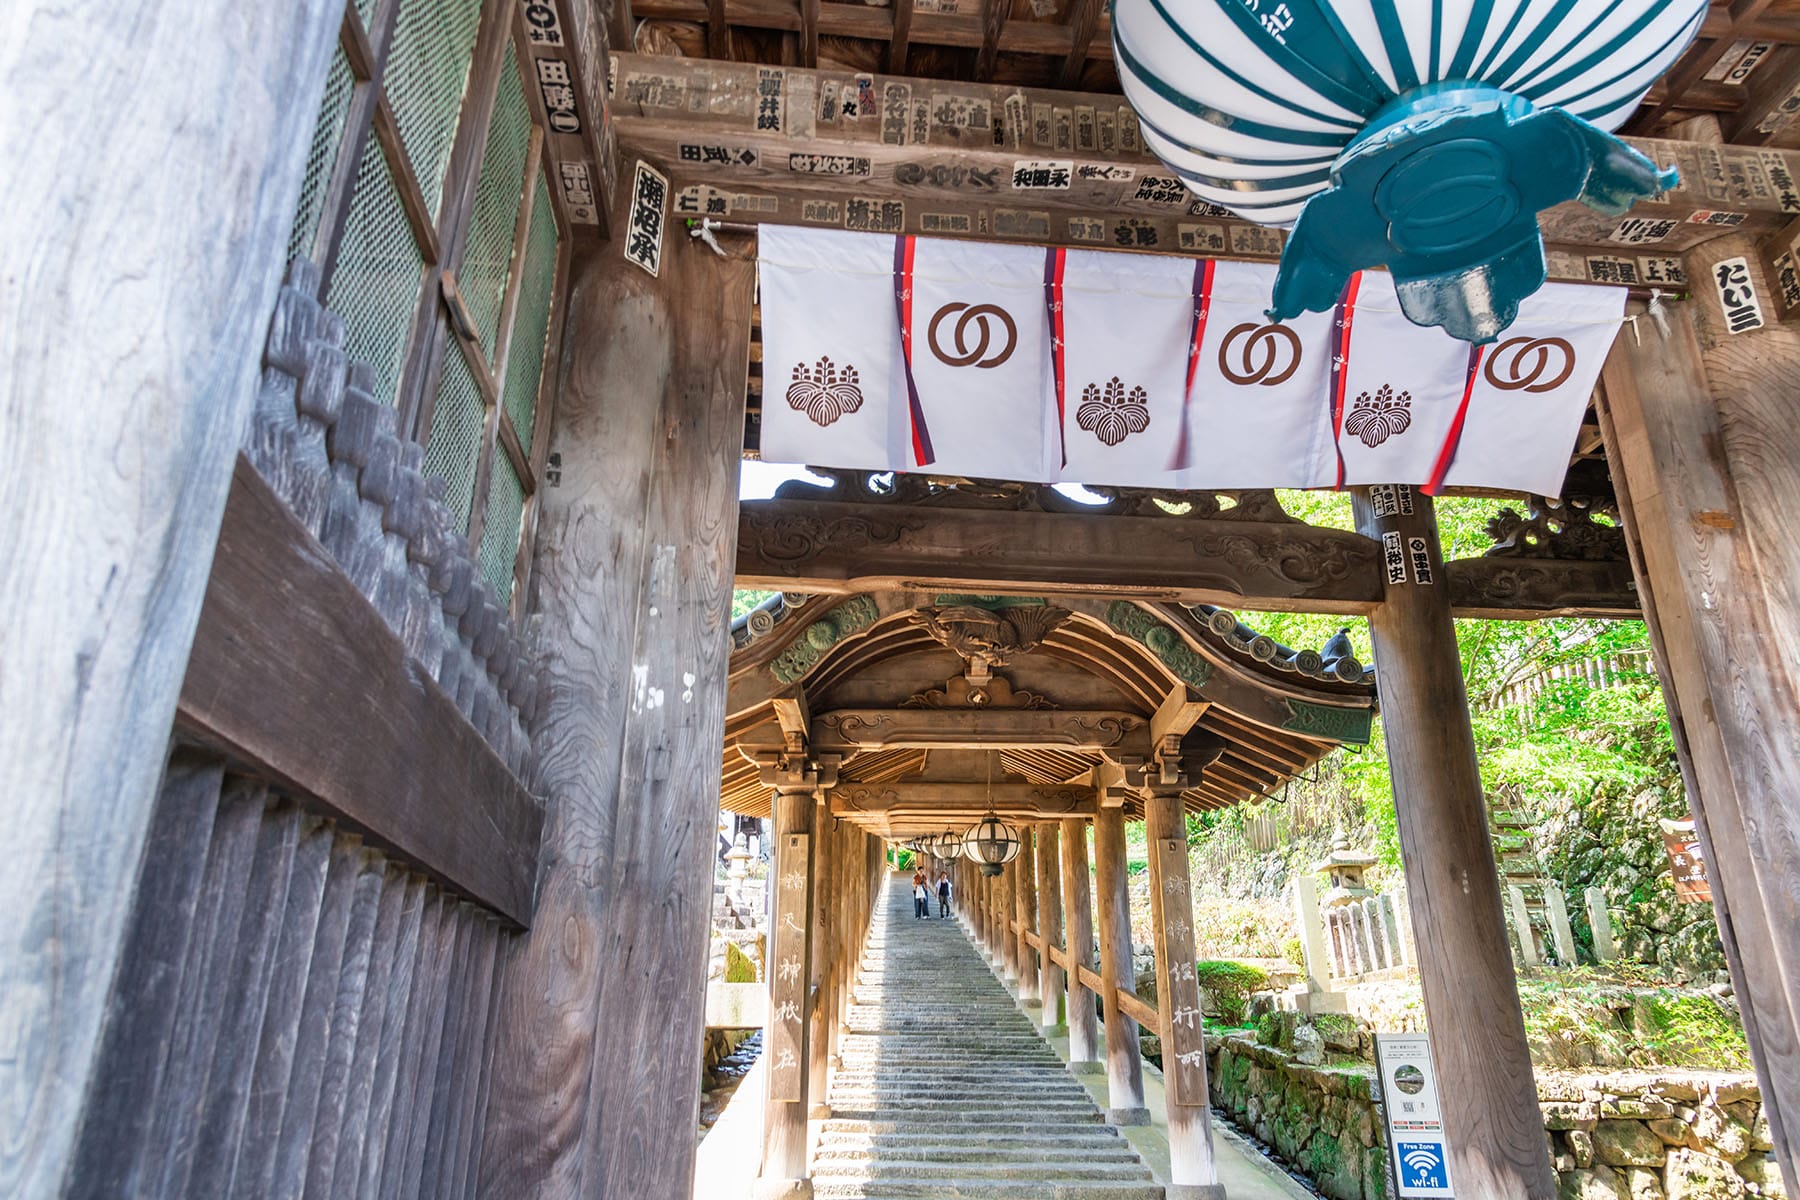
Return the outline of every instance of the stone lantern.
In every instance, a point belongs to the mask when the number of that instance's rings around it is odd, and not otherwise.
[[[1321,905],[1327,909],[1336,908],[1359,902],[1373,894],[1373,890],[1365,885],[1364,874],[1377,860],[1373,854],[1351,848],[1347,837],[1340,831],[1334,840],[1331,851],[1326,859],[1314,865],[1312,871],[1324,876],[1327,887]]]

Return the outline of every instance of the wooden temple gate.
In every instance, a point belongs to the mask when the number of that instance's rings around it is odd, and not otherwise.
[[[1641,612],[1650,623],[1766,1109],[1791,1191],[1800,1110],[1800,339],[1782,319],[1799,168],[1779,117],[1800,73],[1798,19],[1760,0],[1719,5],[1650,108],[1638,146],[1680,164],[1684,188],[1639,215],[1676,217],[1652,256],[1620,252],[1614,221],[1559,208],[1545,218],[1553,278],[1696,281],[1619,336],[1560,504],[1533,501],[1534,534],[1487,557],[1444,563],[1430,506],[1360,508],[1358,534],[1311,529],[1247,494],[1177,515],[1119,499],[1102,511],[841,493],[743,505],[735,488],[751,355],[751,244],[721,230],[722,254],[669,237],[654,277],[619,252],[630,239],[630,175],[640,160],[668,179],[672,212],[765,221],[1270,259],[1279,235],[1211,211],[1189,213],[1115,183],[1154,168],[1112,95],[1096,0],[1072,4],[1062,21],[799,2],[638,0],[637,19],[699,21],[705,54],[730,59],[745,28],[764,65],[619,53],[668,45],[634,20],[631,4],[303,0],[21,7],[0,40],[0,766],[10,832],[0,892],[0,1195],[686,1196],[698,1083],[707,886],[724,744],[774,793],[777,825],[814,871],[796,890],[809,995],[838,996],[866,916],[878,834],[925,820],[895,803],[847,810],[858,762],[924,749],[959,776],[921,779],[977,810],[974,765],[997,755],[1000,806],[1034,823],[1033,852],[998,883],[963,881],[1000,956],[1042,994],[1097,990],[1106,1008],[1114,1095],[1130,1097],[1131,1020],[1171,1037],[1179,1102],[1205,1095],[1179,1047],[1189,1005],[1181,980],[1161,979],[1157,1011],[1123,987],[1118,877],[1127,814],[1149,821],[1159,904],[1159,964],[1189,960],[1183,807],[1231,802],[1283,774],[1192,734],[1270,745],[1299,763],[1343,738],[1335,717],[1254,710],[1279,698],[1367,714],[1359,684],[1236,664],[1187,604],[1365,613],[1370,617],[1415,930],[1459,1193],[1546,1199],[1555,1193],[1531,1081],[1450,618]],[[1069,612],[1065,662],[1129,640],[1112,725],[1076,733],[1078,709],[897,707],[893,696],[811,712],[809,668],[896,637],[942,596],[1045,599]],[[797,625],[814,659],[753,697],[727,637],[734,577],[740,585],[850,598]],[[1085,182],[1026,200],[983,194],[990,174],[1041,144]],[[1727,329],[1711,269],[1739,256],[1769,307],[1764,328]],[[1706,70],[1738,39],[1779,45],[1752,89],[1720,97]],[[1102,915],[1097,979],[1072,897],[1092,823]],[[1431,585],[1385,582],[1379,534],[1424,539]],[[863,71],[822,69],[821,37],[877,40],[881,55]],[[777,1115],[771,1179],[797,1179],[798,1102]],[[1207,1187],[1205,1110],[1193,1104],[1180,1181]],[[879,114],[952,93],[947,117],[925,104],[925,138],[887,128]],[[821,1069],[827,1017],[796,1036],[808,1075]],[[1616,504],[1622,537],[1587,515]]]

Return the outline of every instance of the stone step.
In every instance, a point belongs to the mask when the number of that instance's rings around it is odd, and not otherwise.
[[[1132,1183],[1153,1182],[1153,1175],[1136,1158],[1127,1162],[1056,1162],[940,1161],[879,1159],[850,1162],[839,1160],[814,1167],[814,1183],[919,1180],[976,1180],[1050,1182],[1066,1181]]]
[[[1129,1184],[1114,1182],[1063,1181],[1051,1183],[1017,1181],[947,1180],[850,1183],[816,1182],[813,1191],[814,1200],[1165,1200],[1164,1187],[1153,1183]]]
[[[1074,1146],[1064,1137],[1053,1138],[972,1139],[959,1145],[946,1145],[940,1138],[851,1139],[821,1139],[815,1158],[815,1172],[829,1172],[831,1164],[844,1161],[875,1162],[890,1160],[921,1162],[1011,1162],[1055,1163],[1138,1162],[1135,1150],[1121,1138],[1108,1142],[1095,1138]]]

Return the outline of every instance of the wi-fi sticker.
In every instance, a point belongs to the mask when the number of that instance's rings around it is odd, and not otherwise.
[[[1405,1183],[1412,1188],[1446,1188],[1448,1184],[1441,1147],[1431,1143],[1400,1143],[1397,1147],[1400,1160],[1405,1169]]]

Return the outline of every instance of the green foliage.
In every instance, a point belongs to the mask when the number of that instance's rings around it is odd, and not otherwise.
[[[1535,1062],[1549,1067],[1572,1068],[1627,1062],[1639,1067],[1672,1066],[1720,1070],[1751,1070],[1747,1042],[1736,1018],[1710,996],[1668,989],[1622,986],[1619,971],[1602,975],[1592,969],[1579,968],[1520,979],[1520,995],[1526,1030]]]
[[[1254,965],[1230,960],[1206,960],[1196,963],[1196,977],[1198,982],[1213,998],[1222,1018],[1235,1025],[1243,1021],[1245,1005],[1250,994],[1265,986],[1268,981],[1267,973]]]
[[[1285,939],[1282,944],[1282,957],[1295,966],[1304,966],[1304,957],[1302,939],[1296,935]]]
[[[725,966],[724,981],[728,983],[754,983],[757,979],[756,969],[752,960],[734,943],[727,942],[725,948]]]
[[[1253,1025],[1258,1044],[1270,1047],[1279,1047],[1283,1027],[1279,1012],[1266,1012],[1255,1018]]]
[[[730,619],[734,621],[743,616],[759,605],[775,595],[775,592],[748,590],[734,590]]]
[[[912,851],[903,847],[897,847],[894,851],[896,869],[903,871],[910,870],[914,865],[914,855]]]
[[[1278,958],[1283,956],[1282,940],[1288,929],[1288,910],[1279,903],[1223,897],[1202,893],[1195,897],[1193,926],[1198,943],[1215,955],[1249,958]]]

